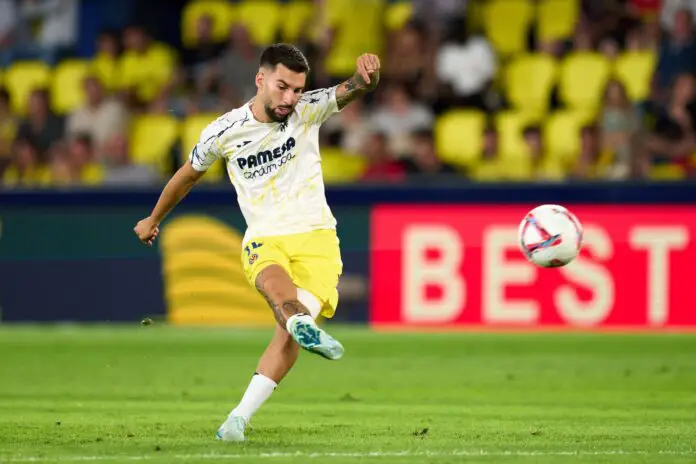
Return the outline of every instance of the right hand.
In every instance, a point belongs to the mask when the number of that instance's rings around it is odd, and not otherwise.
[[[139,240],[149,246],[153,245],[154,241],[159,233],[159,225],[152,217],[148,217],[143,219],[137,223],[133,230],[138,237]]]

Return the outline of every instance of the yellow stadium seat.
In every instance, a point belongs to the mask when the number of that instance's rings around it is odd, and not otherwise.
[[[574,163],[580,151],[580,131],[583,125],[592,122],[592,113],[568,110],[563,110],[552,113],[546,120],[543,129],[544,145],[549,157],[557,160],[565,166]]]
[[[654,52],[649,51],[626,52],[617,58],[614,64],[614,76],[624,84],[629,98],[633,101],[641,101],[647,99],[650,93],[651,82],[656,62],[656,56]]]
[[[686,173],[684,167],[680,165],[670,164],[665,164],[663,165],[657,165],[650,168],[649,177],[651,180],[658,181],[669,181],[682,180],[686,178]]]
[[[479,158],[483,148],[483,134],[486,123],[486,116],[481,111],[461,110],[453,110],[444,114],[437,119],[434,130],[435,134],[435,141],[437,152],[442,160],[446,161],[459,166],[467,166]]]
[[[249,31],[252,41],[258,45],[266,45],[275,42],[283,20],[283,10],[278,2],[271,0],[245,0],[237,5],[237,12],[235,20],[243,24]]]
[[[321,152],[323,178],[326,184],[337,184],[355,182],[361,177],[365,170],[366,166],[365,159],[361,155],[347,153],[338,148],[322,147]]]
[[[611,76],[611,70],[609,60],[599,53],[587,52],[577,52],[569,55],[560,65],[559,84],[559,95],[562,102],[569,108],[594,111],[599,107],[606,84]]]
[[[140,115],[133,120],[130,133],[130,149],[134,163],[149,165],[164,173],[168,171],[170,159],[169,155],[179,136],[179,123],[174,117],[162,115]]]
[[[26,113],[29,97],[32,91],[39,88],[48,88],[50,82],[51,72],[50,68],[44,63],[40,61],[24,61],[13,63],[5,72],[4,83],[10,95],[12,108],[15,113],[22,115]]]
[[[284,41],[290,43],[294,43],[304,34],[314,18],[315,10],[313,2],[305,0],[297,0],[286,3],[283,7],[281,26],[281,35]]]
[[[181,140],[181,149],[182,163],[187,160],[191,152],[199,140],[202,132],[210,123],[217,119],[219,115],[215,114],[197,114],[186,118],[182,123]],[[223,176],[226,171],[225,160],[219,160],[210,168],[202,178],[203,181],[210,182],[217,182],[222,180]]]
[[[123,89],[134,88],[139,99],[148,102],[156,97],[163,87],[172,77],[175,64],[175,54],[171,48],[161,43],[154,43],[147,52],[141,55],[131,51],[125,52],[120,59],[119,66],[119,86]]]
[[[384,12],[385,4],[384,0],[328,0],[323,13],[327,16],[323,20],[336,31],[333,45],[327,56],[324,64],[329,74],[333,77],[343,77],[351,75],[354,71],[356,59],[360,54],[368,52],[380,54],[384,44]]]
[[[501,158],[508,159],[515,159],[526,158],[528,155],[528,149],[524,139],[523,132],[526,126],[539,122],[536,116],[520,112],[510,111],[504,111],[497,114],[495,118],[495,123],[499,139],[499,150]]]
[[[573,35],[579,15],[579,5],[577,0],[540,0],[537,9],[537,37],[541,42],[560,40],[568,38]]]
[[[98,77],[106,90],[111,91],[116,90],[119,86],[118,76],[119,74],[119,61],[111,56],[104,54],[97,54],[91,61],[90,71]]]
[[[527,43],[527,36],[534,12],[532,3],[528,0],[490,0],[483,8],[483,22],[485,32],[499,54],[506,56],[525,51]]]
[[[188,3],[183,11],[181,21],[182,41],[185,46],[190,47],[196,45],[196,23],[201,17],[210,16],[212,20],[212,34],[214,39],[219,42],[225,41],[228,36],[233,17],[234,9],[227,0],[195,0]]]
[[[502,167],[502,161],[497,158],[490,160],[481,160],[472,164],[469,172],[472,179],[479,182],[500,182],[506,179],[505,178]]]
[[[413,11],[413,4],[409,1],[400,0],[387,6],[385,13],[385,25],[388,30],[398,30],[404,27],[407,22],[411,19]]]
[[[90,65],[87,61],[75,59],[70,59],[59,63],[54,70],[51,85],[52,109],[59,114],[65,114],[73,111],[82,105],[85,100],[85,96],[83,84],[84,79],[90,70]]]
[[[509,101],[516,109],[535,114],[541,115],[546,113],[548,109],[552,90],[558,76],[558,66],[556,60],[551,56],[540,53],[522,55],[512,60],[505,69],[505,84]]]

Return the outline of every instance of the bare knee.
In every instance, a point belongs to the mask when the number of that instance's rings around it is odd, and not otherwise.
[[[287,272],[280,265],[270,265],[261,271],[257,277],[255,283],[258,290],[264,297],[273,311],[277,322],[284,328],[288,319],[294,314],[303,313],[308,313],[307,309],[298,301],[296,288]]]

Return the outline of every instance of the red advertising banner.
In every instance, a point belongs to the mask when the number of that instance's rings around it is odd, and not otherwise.
[[[517,227],[527,211],[536,205],[506,206],[384,205],[373,209],[371,224],[371,275],[370,320],[373,325],[421,328],[437,327],[625,329],[696,329],[696,207],[569,205],[584,227],[584,245],[580,255],[565,267],[550,269],[539,268],[526,261],[518,247]]]

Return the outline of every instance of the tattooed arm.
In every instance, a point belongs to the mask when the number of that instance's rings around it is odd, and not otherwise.
[[[343,108],[349,103],[359,98],[366,93],[372,91],[377,87],[380,77],[380,64],[379,59],[376,55],[368,54],[364,54],[359,57],[357,61],[357,70],[353,76],[338,86],[336,92],[336,98],[339,109]]]

